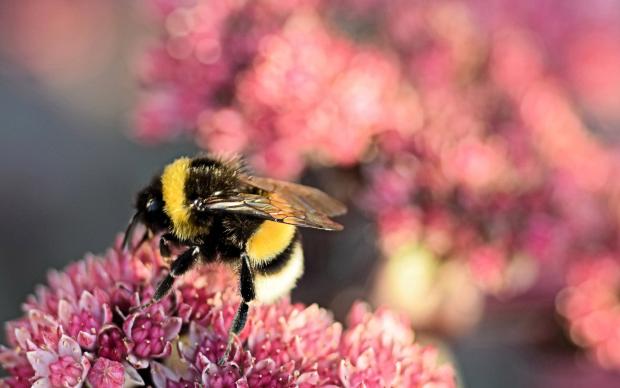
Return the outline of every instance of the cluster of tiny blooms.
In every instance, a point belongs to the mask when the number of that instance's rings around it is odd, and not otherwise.
[[[456,386],[454,372],[450,365],[438,365],[435,348],[417,345],[406,321],[387,310],[372,312],[361,302],[354,305],[350,311],[347,330],[332,319],[329,312],[316,306],[293,305],[285,298],[271,305],[252,305],[247,327],[235,340],[229,361],[220,367],[217,362],[225,350],[229,328],[239,302],[236,277],[226,268],[219,266],[205,266],[180,279],[173,295],[145,310],[133,312],[132,308],[150,297],[157,282],[166,271],[166,265],[153,246],[144,243],[135,253],[125,253],[117,245],[103,257],[90,256],[69,266],[63,272],[51,272],[47,286],[42,286],[24,305],[25,316],[7,324],[8,346],[0,347],[0,363],[10,376],[0,380],[2,387],[82,387],[108,388],[130,386],[179,387],[382,387],[387,386],[449,388]]]

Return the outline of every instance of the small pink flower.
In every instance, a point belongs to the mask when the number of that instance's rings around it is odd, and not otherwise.
[[[130,346],[121,329],[114,325],[107,325],[99,333],[97,343],[98,343],[97,352],[98,356],[107,358],[116,361],[121,361],[125,359],[129,353]]]
[[[103,357],[99,357],[92,367],[88,375],[88,381],[94,388],[122,388],[125,380],[125,368],[119,361],[113,361]]]
[[[86,349],[94,349],[98,331],[101,327],[111,322],[112,317],[112,313],[108,304],[104,302],[108,296],[101,292],[97,292],[97,297],[85,290],[81,296],[77,306],[75,306],[65,300],[61,300],[58,305],[58,315],[61,325],[66,328],[68,334],[77,339],[80,346]]]
[[[90,362],[82,352],[78,343],[70,337],[63,335],[59,340],[55,350],[46,350],[40,349],[27,352],[27,356],[28,360],[35,372],[33,387],[41,388],[48,387],[78,387],[82,385],[90,368]]]
[[[197,324],[191,323],[189,329],[187,345],[180,345],[180,352],[182,357],[198,371],[202,371],[206,367],[211,364],[215,365],[221,356],[223,355],[227,345],[227,339],[223,332],[208,330]],[[234,364],[238,370],[245,360],[249,360],[249,355],[244,354],[240,342],[235,342],[231,354],[229,358],[230,364]]]
[[[193,284],[187,284],[179,288],[180,298],[180,308],[179,306],[180,315],[184,317],[184,322],[193,321],[197,321],[199,322],[207,317],[210,311],[210,307],[211,307],[207,301],[215,296],[215,293],[208,293],[205,288],[196,286]]]
[[[137,312],[132,314],[126,318],[123,324],[123,330],[128,339],[129,349],[130,347],[129,361],[138,368],[145,368],[148,364],[148,360],[152,358],[160,358],[168,356],[172,350],[171,342],[178,334],[181,328],[182,320],[178,317],[170,317],[165,314],[161,305],[156,305],[144,311]]]

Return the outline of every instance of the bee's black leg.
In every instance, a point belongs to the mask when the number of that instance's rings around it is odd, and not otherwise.
[[[240,282],[240,288],[242,299],[235,315],[233,322],[229,331],[227,346],[224,354],[218,361],[218,365],[223,365],[227,362],[232,346],[233,339],[244,327],[247,320],[249,307],[248,303],[255,299],[255,288],[254,281],[247,254],[244,252],[241,257]]]
[[[243,252],[241,257],[240,284],[240,290],[243,301],[248,302],[248,303],[255,299],[255,288],[253,274],[250,267],[249,258],[245,252]]]
[[[191,247],[185,251],[185,252],[178,256],[172,264],[170,271],[163,280],[160,281],[151,300],[145,304],[132,309],[132,311],[144,309],[156,303],[162,299],[171,291],[175,281],[175,279],[189,271],[197,261],[200,251],[199,247]]]
[[[159,244],[160,252],[161,256],[166,258],[171,256],[171,250],[170,248],[171,244],[178,244],[180,241],[171,233],[166,233],[161,236]]]

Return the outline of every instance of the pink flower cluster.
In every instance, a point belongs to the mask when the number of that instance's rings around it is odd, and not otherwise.
[[[209,2],[199,1],[187,6],[179,4],[173,9],[163,8],[162,17],[166,26],[167,35],[164,41],[147,55],[142,73],[148,92],[137,112],[137,136],[152,141],[194,129],[198,144],[212,151],[234,153],[243,151],[252,155],[252,162],[259,169],[280,177],[291,177],[299,174],[308,159],[327,164],[351,165],[364,156],[375,134],[389,128],[404,129],[416,120],[416,99],[407,88],[401,88],[402,78],[396,58],[378,49],[360,45],[340,36],[321,19],[312,1],[298,1],[298,6],[267,1],[251,2],[226,1],[215,7]],[[205,60],[202,49],[209,47],[209,60]]]
[[[375,387],[390,386],[413,387],[455,387],[454,370],[448,365],[438,366],[436,349],[413,344],[413,334],[403,319],[383,309],[372,314],[364,304],[356,304],[351,311],[347,330],[333,320],[329,312],[314,305],[307,307],[283,299],[271,305],[252,306],[247,327],[235,341],[230,361],[223,366],[216,364],[225,350],[228,330],[239,302],[235,276],[226,268],[215,266],[203,267],[181,279],[173,295],[144,311],[130,312],[131,308],[150,296],[167,267],[152,245],[145,244],[134,254],[123,253],[118,246],[102,257],[89,256],[60,272],[51,272],[48,286],[40,287],[24,306],[25,316],[7,324],[8,347],[0,347],[0,363],[10,376],[0,381],[0,387],[79,387],[86,383],[96,388],[121,387],[125,385],[149,385],[157,387],[186,387],[190,386],[239,387]]]
[[[144,140],[157,141],[197,128],[201,118],[212,114],[213,110],[230,105],[235,99],[236,77],[250,66],[259,49],[259,43],[264,36],[278,29],[282,22],[295,7],[311,1],[272,2],[268,1],[255,2],[227,0],[214,4],[208,1],[194,1],[190,2],[154,0],[150,2],[156,19],[165,26],[166,32],[162,41],[152,47],[146,54],[140,67],[140,77],[149,90],[138,109],[136,120],[137,135]],[[228,141],[244,144],[245,137]]]
[[[395,27],[390,32],[423,105],[424,123],[421,129],[410,135],[383,133],[377,138],[378,156],[368,167],[369,204],[375,211],[387,252],[393,252],[391,236],[404,235],[419,240],[438,257],[468,260],[474,276],[485,289],[492,292],[514,292],[524,285],[514,263],[515,259],[531,262],[526,268],[537,267],[541,286],[557,290],[562,281],[565,262],[581,258],[593,245],[614,253],[616,248],[608,238],[618,227],[612,212],[613,186],[605,184],[620,170],[612,149],[606,146],[603,139],[593,136],[576,112],[562,79],[553,75],[553,66],[544,60],[545,51],[517,17],[499,4],[497,12],[489,12],[482,24],[478,7],[457,2],[428,5],[402,5],[392,13],[388,11],[385,20]],[[416,41],[426,43],[417,49]]]

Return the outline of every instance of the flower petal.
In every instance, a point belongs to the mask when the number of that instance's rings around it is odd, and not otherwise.
[[[149,365],[149,361],[144,359],[141,359],[132,354],[131,354],[127,356],[127,359],[131,365],[138,369],[144,369],[148,367]]]
[[[350,387],[350,367],[351,367],[350,363],[346,360],[341,360],[339,367],[338,376],[343,387],[347,388]]]
[[[170,342],[167,342],[164,346],[163,350],[158,354],[152,354],[151,357],[154,358],[159,358],[166,357],[170,355],[172,351],[172,346]]]
[[[54,388],[51,383],[47,377],[43,377],[45,378],[41,378],[34,382],[31,388]]]
[[[177,382],[179,381],[180,377],[175,374],[171,369],[157,362],[152,361],[150,365],[151,367],[151,374],[153,381],[154,386],[159,387],[163,387],[167,386],[167,380],[171,380]]]
[[[80,297],[78,304],[79,309],[87,311],[91,313],[94,317],[99,317],[100,312],[98,308],[99,306],[93,294],[87,291],[83,291]]]
[[[58,317],[59,321],[63,323],[63,324],[68,323],[75,310],[72,304],[67,301],[63,299],[58,302]]]
[[[95,347],[96,341],[97,336],[94,334],[82,331],[81,330],[78,334],[77,339],[78,342],[81,347],[88,350],[92,350]]]
[[[297,378],[296,383],[299,384],[305,384],[313,386],[317,386],[319,384],[320,376],[318,372],[316,371],[310,371],[312,372],[307,372],[302,374]]]
[[[82,369],[81,382],[85,381],[91,366],[91,364],[89,360],[86,356],[82,356],[80,363],[82,367]],[[82,384],[77,384],[80,385]]]
[[[32,342],[32,338],[30,332],[24,328],[16,328],[14,333],[15,337],[16,340],[19,346],[23,349],[32,349],[31,344],[33,345]]]
[[[165,321],[163,326],[164,332],[164,336],[167,341],[170,341],[176,337],[180,331],[182,324],[182,319],[178,317],[174,317]]]
[[[127,363],[123,363],[124,368],[125,372],[125,378],[126,386],[144,386],[145,384],[144,380],[142,378],[134,367]]]
[[[69,356],[73,358],[78,363],[82,354],[79,344],[72,338],[68,336],[63,334],[60,339],[58,346],[58,352],[59,356]]]
[[[34,370],[36,376],[40,376],[45,377],[49,375],[49,364],[57,360],[58,356],[52,352],[40,349],[40,350],[31,351],[27,352],[27,358],[30,364]]]
[[[15,367],[24,363],[24,359],[23,356],[13,349],[7,348],[1,345],[0,346],[0,365],[5,369],[11,368]]]
[[[107,324],[111,322],[112,321],[112,317],[113,315],[110,306],[107,304],[103,304],[102,309],[101,324],[102,326]]]
[[[131,337],[132,330],[135,322],[138,316],[138,313],[134,313],[127,317],[123,323],[123,330],[126,336]]]

